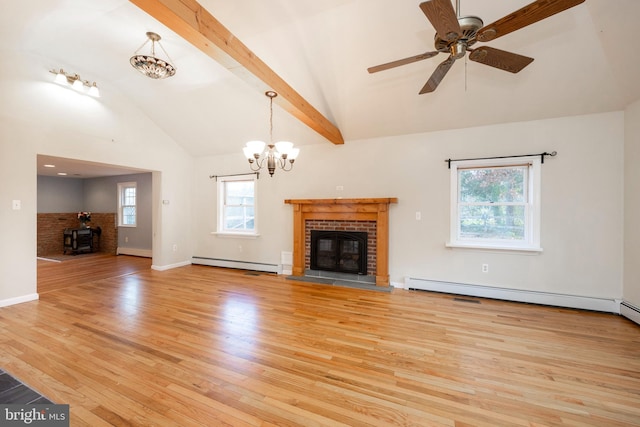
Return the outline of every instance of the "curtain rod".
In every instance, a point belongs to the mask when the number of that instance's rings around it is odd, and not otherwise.
[[[249,173],[232,174],[222,175],[210,175],[208,178],[217,180],[220,177],[226,177],[241,176],[256,175],[256,178],[259,179],[259,172],[251,172]]]
[[[547,152],[540,153],[536,154],[516,155],[508,156],[502,156],[490,157],[478,158],[456,159],[445,159],[445,161],[448,165],[449,170],[451,167],[451,163],[460,161],[479,160],[487,160],[498,159],[513,158],[522,157],[541,156],[541,163],[544,163],[544,157],[547,156],[553,157],[557,155],[557,151],[552,151],[551,153]]]

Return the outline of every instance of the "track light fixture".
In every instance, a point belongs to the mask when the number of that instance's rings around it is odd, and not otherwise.
[[[54,82],[63,86],[69,87],[81,93],[95,97],[100,97],[100,93],[98,88],[96,82],[91,82],[87,80],[82,80],[78,74],[73,74],[67,73],[62,69],[57,70],[50,70],[50,73],[55,74]]]

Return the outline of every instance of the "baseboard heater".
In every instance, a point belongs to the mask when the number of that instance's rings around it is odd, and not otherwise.
[[[598,298],[545,292],[492,287],[488,286],[439,281],[407,277],[405,281],[405,287],[409,289],[430,291],[462,295],[529,303],[599,311],[620,314],[620,301],[615,299]]]
[[[640,325],[640,308],[635,306],[630,303],[626,301],[622,301],[620,307],[620,314],[627,318],[635,323]]]
[[[218,267],[232,268],[273,273],[282,274],[282,267],[277,264],[272,264],[252,262],[236,260],[213,258],[194,256],[192,259],[192,264],[204,265]]]

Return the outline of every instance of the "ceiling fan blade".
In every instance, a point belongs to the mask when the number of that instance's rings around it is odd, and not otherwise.
[[[472,51],[469,56],[470,60],[513,73],[517,73],[531,63],[534,59],[532,58],[509,52],[487,46],[483,46]]]
[[[457,38],[461,37],[462,33],[457,17],[456,13],[450,0],[429,0],[420,4],[421,9],[433,26],[440,37],[445,40],[450,41],[456,40]]]
[[[456,60],[454,57],[450,56],[438,66],[422,89],[418,94],[422,94],[432,92],[437,88],[440,83],[452,66]]]
[[[584,2],[584,0],[538,0],[478,30],[476,37],[478,41],[487,42],[515,31],[568,9],[578,5]]]
[[[410,57],[371,67],[366,70],[370,73],[374,73],[396,67],[408,64],[436,56],[440,52],[436,51],[428,52]]]

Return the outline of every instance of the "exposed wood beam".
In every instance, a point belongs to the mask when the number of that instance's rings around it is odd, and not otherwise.
[[[285,81],[280,77],[195,0],[130,0],[130,1],[245,81],[263,92],[270,90],[276,91],[279,95],[274,101],[291,114],[334,144],[343,144],[344,140],[339,129],[310,104]]]

